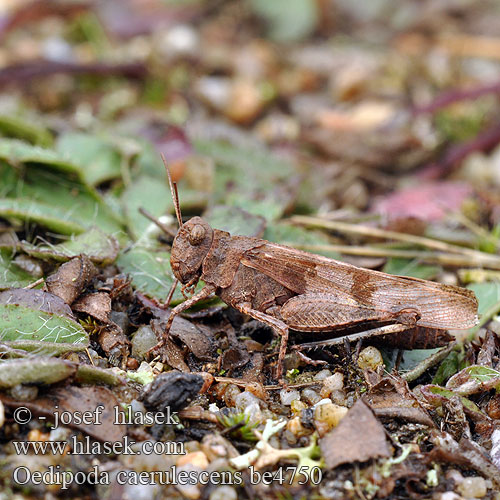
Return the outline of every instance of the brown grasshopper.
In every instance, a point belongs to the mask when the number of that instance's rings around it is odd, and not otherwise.
[[[205,221],[197,216],[184,223],[182,221],[176,186],[169,178],[179,227],[172,246],[170,263],[176,279],[169,298],[178,280],[183,284],[182,291],[193,290],[200,279],[206,284],[200,291],[174,308],[169,318],[161,340],[151,351],[159,352],[165,343],[174,317],[212,294],[219,296],[224,302],[245,314],[270,326],[281,338],[276,376],[280,379],[290,329],[307,332],[321,332],[365,322],[398,323],[409,327],[426,327],[436,329],[466,329],[477,324],[477,301],[473,292],[462,288],[409,277],[397,276],[357,267],[346,263],[252,237],[234,236],[225,231],[214,229]]]

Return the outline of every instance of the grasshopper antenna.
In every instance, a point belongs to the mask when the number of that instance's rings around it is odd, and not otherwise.
[[[171,192],[174,204],[176,214],[179,226],[180,229],[183,224],[181,215],[180,206],[177,188],[177,184],[172,181],[171,175],[165,158],[163,154],[161,156],[166,170],[169,182]]]

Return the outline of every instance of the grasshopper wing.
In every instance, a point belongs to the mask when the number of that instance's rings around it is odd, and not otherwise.
[[[376,310],[388,312],[395,315],[407,309],[415,310],[419,317],[415,325],[427,327],[446,329],[467,329],[477,324],[477,300],[472,292],[462,288],[409,277],[397,276],[361,268],[342,262],[277,244],[266,242],[265,244],[244,253],[241,263],[267,275],[299,295],[314,294],[331,295],[333,302],[341,297],[346,301]]]

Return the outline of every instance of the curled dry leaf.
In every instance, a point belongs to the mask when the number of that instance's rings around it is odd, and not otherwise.
[[[407,384],[404,380],[391,377],[386,377],[372,387],[365,397],[365,401],[369,404],[376,416],[383,419],[399,418],[408,421],[422,424],[434,428],[434,424],[427,412],[419,403],[413,394],[409,389]]]
[[[104,292],[97,292],[93,293],[87,294],[77,299],[72,305],[72,309],[75,311],[87,314],[92,317],[103,323],[108,323],[109,321],[108,315],[111,310],[111,298],[109,294]]]
[[[124,364],[129,353],[129,349],[130,343],[120,327],[114,323],[110,323],[100,331],[98,338],[98,342],[105,353],[111,358],[110,360],[116,363],[121,357],[122,364]]]
[[[93,262],[101,264],[108,264],[114,261],[118,254],[120,246],[117,240],[111,235],[105,233],[97,228],[92,228],[87,231],[78,235],[74,235],[68,240],[56,245],[44,245],[36,246],[24,241],[20,245],[24,252],[38,259],[64,262],[84,254]]]
[[[104,384],[113,386],[125,383],[125,380],[118,375],[113,369],[106,369],[87,364],[79,364],[76,374],[76,381],[85,384]]]
[[[170,336],[180,341],[199,359],[206,361],[213,360],[218,344],[213,334],[211,329],[201,324],[194,323],[180,316],[176,316],[173,321],[170,331]],[[158,306],[156,302],[146,297],[138,292],[137,297],[143,306],[150,310],[154,317],[160,322],[155,324],[157,329],[163,330],[172,309],[164,309]],[[182,371],[190,371],[187,367],[181,368],[173,364],[169,361],[170,365]]]
[[[392,454],[387,441],[384,428],[377,419],[368,405],[360,398],[336,427],[323,437],[319,442],[327,467],[333,469],[342,464],[356,461],[363,462],[373,458],[388,457]]]
[[[49,276],[46,280],[46,287],[48,291],[62,298],[67,304],[71,305],[90,283],[97,273],[96,269],[88,257],[81,255],[61,265],[56,273]]]

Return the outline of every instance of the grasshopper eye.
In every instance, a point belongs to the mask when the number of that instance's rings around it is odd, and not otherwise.
[[[206,232],[204,227],[199,224],[195,224],[197,225],[194,225],[190,232],[189,237],[189,241],[191,245],[195,246],[200,245],[203,241],[205,237]]]

